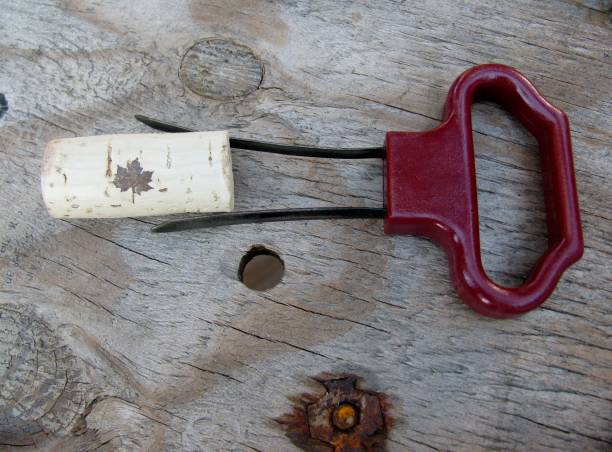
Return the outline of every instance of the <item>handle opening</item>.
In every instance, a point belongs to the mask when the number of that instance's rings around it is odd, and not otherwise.
[[[486,274],[499,285],[510,288],[522,285],[548,246],[545,203],[538,141],[529,130],[505,108],[497,102],[477,98],[471,109],[473,129],[472,133],[476,162],[476,175],[481,258]],[[510,139],[500,139],[494,136],[496,130],[512,130]]]

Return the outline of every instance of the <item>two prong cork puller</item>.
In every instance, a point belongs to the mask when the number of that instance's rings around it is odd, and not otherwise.
[[[582,256],[583,246],[568,121],[564,113],[546,101],[524,76],[510,67],[499,65],[483,65],[467,70],[451,85],[446,102],[443,122],[435,129],[423,132],[387,132],[384,147],[357,149],[329,149],[289,146],[229,138],[227,131],[201,132],[139,116],[139,120],[156,129],[177,134],[113,135],[56,140],[49,143],[45,152],[41,181],[44,200],[51,215],[60,218],[100,218],[209,212],[203,216],[167,222],[153,228],[156,233],[207,227],[227,226],[241,223],[338,218],[383,218],[385,234],[415,234],[433,239],[447,251],[453,284],[460,297],[478,313],[497,318],[512,317],[534,309],[549,297],[564,271]],[[521,287],[507,288],[494,283],[484,271],[480,255],[477,194],[470,105],[480,99],[493,100],[507,109],[537,138],[540,150],[547,219],[548,247]],[[382,158],[384,163],[384,208],[326,208],[233,212],[233,182],[230,147],[288,155],[345,159]]]

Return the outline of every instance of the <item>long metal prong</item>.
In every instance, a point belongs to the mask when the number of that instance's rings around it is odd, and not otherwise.
[[[337,207],[333,208],[315,208],[272,210],[237,212],[211,214],[197,217],[165,222],[152,228],[151,232],[173,232],[185,230],[251,223],[258,223],[284,221],[332,219],[369,218],[384,218],[386,212],[385,208],[370,208]]]
[[[262,142],[253,140],[248,140],[230,137],[229,141],[230,147],[247,150],[285,155],[308,157],[349,159],[383,158],[385,151],[384,147],[362,148],[347,148],[339,149],[288,145]],[[157,130],[173,133],[180,132],[192,132],[195,130],[175,124],[163,122],[159,120],[141,115],[134,115],[137,120]]]
[[[379,147],[375,148],[346,148],[338,149],[287,145],[232,138],[230,138],[230,147],[254,151],[295,156],[324,158],[347,159],[384,158],[384,148]]]

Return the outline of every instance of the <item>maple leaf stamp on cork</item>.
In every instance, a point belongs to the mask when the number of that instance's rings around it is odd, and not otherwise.
[[[233,208],[234,193],[232,167],[228,133],[222,131],[172,134],[147,134],[109,135],[51,140],[45,151],[41,180],[43,198],[50,214],[58,218],[108,218],[172,214],[179,213],[230,212]]]
[[[148,184],[151,183],[153,171],[144,171],[139,162],[138,157],[135,160],[127,162],[126,167],[117,166],[117,169],[113,184],[123,192],[127,191],[131,189],[132,193],[132,203],[135,204],[135,194],[139,195],[143,192],[154,188]]]

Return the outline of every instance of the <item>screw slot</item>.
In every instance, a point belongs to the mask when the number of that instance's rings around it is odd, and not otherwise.
[[[252,290],[263,291],[274,287],[281,282],[284,274],[284,262],[277,253],[260,245],[252,247],[242,258],[239,265],[238,273],[238,277],[240,281]]]

